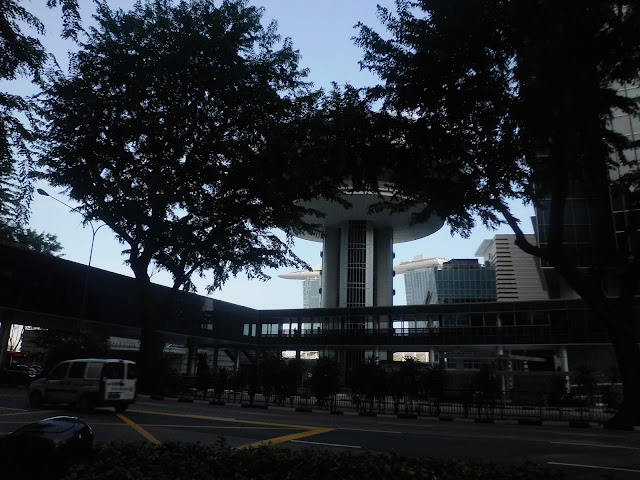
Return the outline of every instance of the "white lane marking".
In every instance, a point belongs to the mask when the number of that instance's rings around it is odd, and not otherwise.
[[[12,408],[8,407],[0,407],[0,410],[5,410],[22,411],[29,411],[29,409]]]
[[[296,440],[291,440],[291,443],[298,443],[315,445],[328,446],[347,448],[360,449],[363,447],[359,446],[349,445],[317,442],[306,441]]]
[[[588,446],[600,448],[616,448],[623,449],[640,450],[640,448],[636,447],[609,445],[589,443],[582,443],[562,442],[549,442],[552,444],[570,445],[581,446]]]
[[[395,431],[379,430],[362,429],[352,428],[338,427],[339,430],[355,431],[366,432],[380,433],[397,434],[402,434],[402,432]]]
[[[640,473],[640,470],[629,469],[612,467],[598,466],[590,465],[576,464],[556,462],[547,462],[547,464],[552,465],[569,466],[586,468],[601,469],[607,470],[624,471],[629,472]]]
[[[426,424],[412,423],[411,425],[411,429],[418,428],[430,428],[434,425]],[[394,422],[396,423],[390,422],[377,422],[377,425],[386,425],[399,426],[399,422]],[[403,426],[404,425],[406,423],[402,422]]]

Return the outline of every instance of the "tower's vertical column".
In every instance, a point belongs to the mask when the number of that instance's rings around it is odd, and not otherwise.
[[[375,230],[375,275],[374,284],[376,287],[375,301],[374,306],[389,306],[393,305],[393,230],[390,228],[383,228]]]
[[[340,228],[326,228],[324,232],[323,247],[322,280],[322,290],[321,299],[323,308],[333,308],[338,307],[339,268],[340,254]]]

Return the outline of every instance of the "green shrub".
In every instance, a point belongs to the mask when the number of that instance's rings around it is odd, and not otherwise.
[[[548,467],[531,464],[507,465],[427,458],[413,458],[392,454],[364,453],[357,454],[316,449],[291,450],[286,448],[266,447],[238,450],[230,448],[222,441],[219,445],[205,446],[200,444],[166,443],[159,446],[144,442],[125,443],[121,442],[97,443],[93,457],[89,462],[72,468],[64,479],[69,480],[89,479],[96,480],[147,479],[160,480],[323,480],[330,478],[345,480],[390,480],[398,478],[410,480],[550,480],[562,478],[559,472]]]

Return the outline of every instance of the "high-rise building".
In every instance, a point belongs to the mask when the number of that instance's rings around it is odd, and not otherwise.
[[[279,275],[280,278],[288,279],[301,280],[303,281],[303,308],[317,308],[321,307],[321,266],[317,265],[311,267],[312,271],[298,271]]]
[[[406,298],[407,305],[465,303],[496,301],[496,290],[495,269],[490,266],[483,266],[475,259],[455,259],[448,261],[441,257],[429,258],[422,255],[415,257],[413,261],[402,263],[393,268],[396,274],[404,274]]]
[[[440,268],[433,267],[429,270],[427,290],[427,304],[442,304],[488,302],[496,301],[496,282],[495,271],[493,267],[481,265],[477,259],[453,259],[443,264]]]
[[[412,261],[402,262],[394,267],[394,274],[404,274],[406,305],[419,305],[427,303],[428,280],[429,270],[434,267],[440,267],[448,260],[440,257],[429,258],[424,255],[416,255]]]
[[[497,301],[540,300],[548,300],[548,295],[539,262],[536,258],[528,254],[515,245],[516,234],[498,234],[492,239],[484,240],[474,255],[478,257],[483,257],[485,264],[495,268],[496,281]],[[529,242],[535,245],[536,241],[535,235],[529,233],[526,237]]]

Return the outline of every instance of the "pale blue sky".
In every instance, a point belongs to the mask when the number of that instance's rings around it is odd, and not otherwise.
[[[393,1],[343,0],[255,0],[250,3],[266,7],[264,20],[277,19],[281,36],[291,37],[295,48],[301,50],[302,66],[310,69],[309,78],[317,87],[329,88],[332,81],[362,86],[373,85],[377,79],[368,72],[361,71],[358,64],[363,52],[350,39],[357,33],[353,27],[359,20],[380,30],[376,15],[376,3],[392,7]],[[82,228],[80,216],[53,200],[36,194],[32,206],[31,228],[56,234],[64,249],[63,258],[82,263],[87,263],[91,241],[91,228]],[[215,298],[255,308],[271,309],[280,308],[302,308],[302,282],[277,278],[277,274],[285,271],[268,271],[273,279],[266,282],[250,281],[242,275],[230,280],[221,291],[212,294]],[[477,226],[469,240],[451,236],[446,225],[439,232],[421,240],[395,245],[396,263],[409,260],[419,254],[449,258],[472,258],[481,241],[497,233]],[[120,252],[124,247],[116,242],[111,231],[106,226],[97,233],[91,266],[131,276],[131,271],[123,262],[124,258]],[[44,42],[49,51],[53,52],[61,65],[67,65],[66,51],[73,48],[73,44],[61,41],[58,36],[60,30],[59,11],[50,12],[40,6],[42,0],[35,0],[24,4],[46,23],[48,34]],[[312,265],[321,263],[320,254],[321,244],[297,239],[294,250],[301,258]],[[530,217],[534,211],[529,207],[514,206],[514,212],[523,222],[524,232],[532,232]],[[394,278],[394,304],[401,305],[405,303],[403,275]],[[84,22],[88,21],[93,9],[91,0],[80,0]],[[69,200],[47,185],[37,185],[68,204]],[[129,0],[109,1],[113,7],[129,8],[134,2]],[[152,279],[158,283],[168,284],[170,278],[158,273]],[[206,280],[195,279],[200,293],[205,294]],[[28,91],[27,81],[22,81],[18,89]],[[508,227],[502,227],[499,233],[512,233]]]

